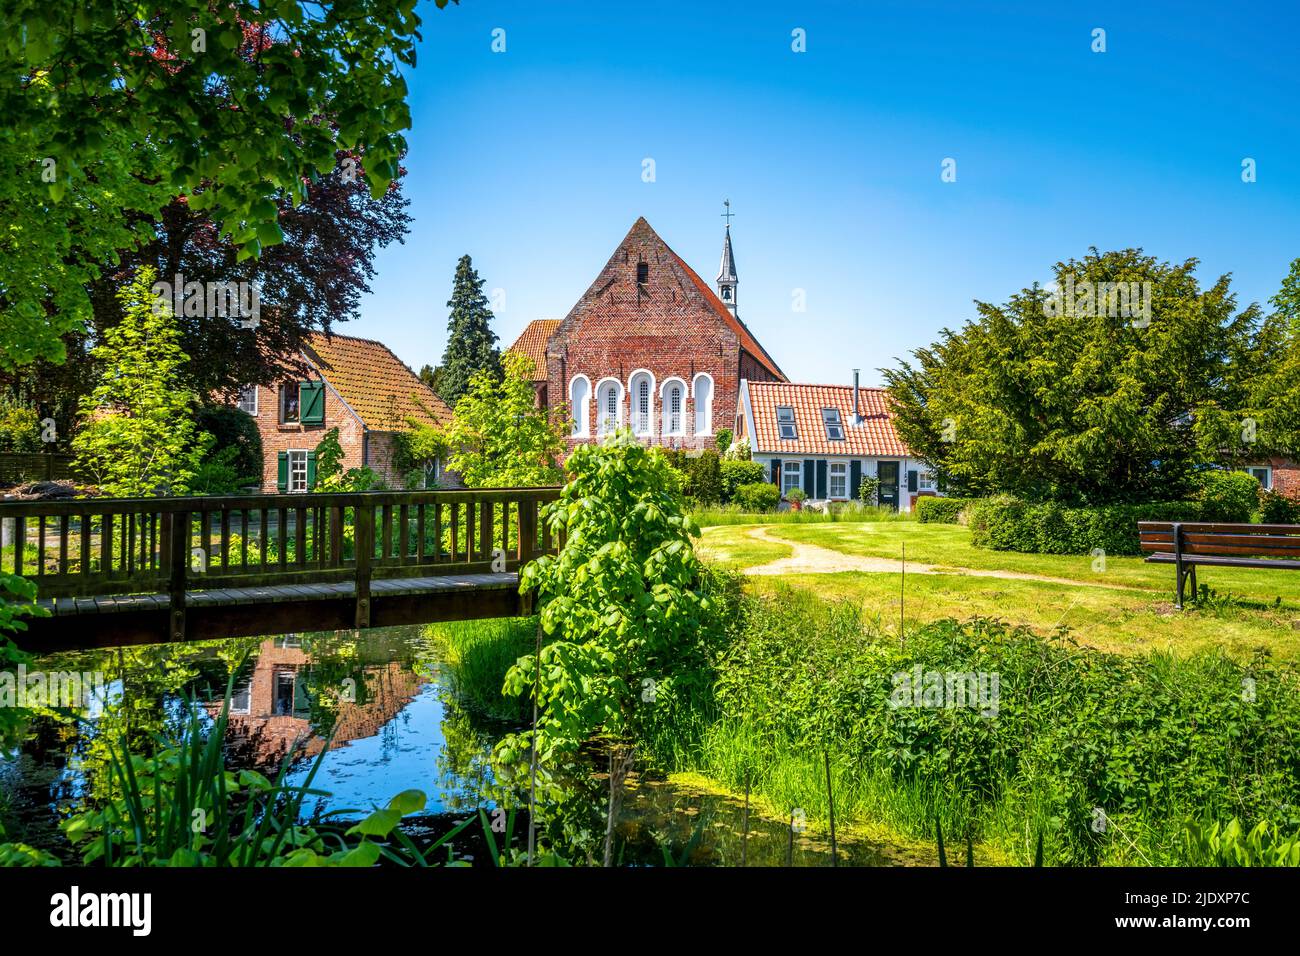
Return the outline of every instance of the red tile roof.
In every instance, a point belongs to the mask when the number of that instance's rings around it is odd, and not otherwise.
[[[350,336],[313,334],[304,348],[304,354],[319,370],[324,378],[370,429],[399,432],[408,429],[410,419],[427,424],[445,424],[451,420],[452,410],[389,349],[380,342]]]
[[[879,388],[859,388],[859,412],[863,420],[853,426],[853,387],[847,386],[762,382],[749,382],[748,386],[755,433],[752,445],[754,452],[883,457],[913,457],[897,434],[886,401],[886,391]],[[822,414],[822,408],[838,408],[844,428],[845,440],[828,440]],[[794,411],[797,439],[783,439],[779,437],[776,408],[789,405]]]
[[[547,379],[547,368],[546,351],[547,343],[551,335],[560,324],[560,319],[540,319],[531,321],[507,351],[522,353],[534,361],[533,381],[543,381]]]

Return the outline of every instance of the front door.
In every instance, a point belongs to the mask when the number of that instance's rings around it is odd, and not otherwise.
[[[877,476],[879,480],[878,503],[891,509],[897,511],[899,506],[899,494],[900,464],[896,461],[879,461],[877,467]]]

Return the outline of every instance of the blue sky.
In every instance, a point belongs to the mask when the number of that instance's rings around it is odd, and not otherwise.
[[[722,200],[731,198],[741,316],[794,381],[841,382],[860,366],[865,384],[879,383],[878,370],[974,315],[972,300],[999,301],[1086,249],[1139,247],[1165,260],[1198,257],[1202,284],[1231,271],[1241,305],[1271,296],[1300,248],[1300,100],[1293,44],[1300,13],[1257,5],[1184,3],[996,4],[841,2],[513,2],[469,0],[443,11],[426,0],[418,68],[408,72],[413,118],[405,184],[415,222],[405,244],[382,251],[360,319],[337,330],[383,340],[414,368],[439,360],[446,342],[447,300],[456,259],[467,252],[500,303],[494,328],[505,346],[534,318],[563,318],[640,214],[710,283],[717,273],[723,231]],[[1257,163],[1257,182],[1242,183],[1241,163],[1247,156]],[[956,182],[940,181],[945,158],[956,159]],[[806,30],[806,53],[790,49],[795,28]],[[1093,29],[1105,29],[1106,53],[1093,53]],[[493,53],[492,31],[505,30],[505,53]],[[645,158],[655,161],[655,182],[641,179]],[[805,290],[806,312],[793,311],[796,289]]]

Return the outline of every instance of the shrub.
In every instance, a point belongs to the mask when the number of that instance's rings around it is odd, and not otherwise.
[[[196,423],[199,430],[213,436],[215,444],[211,454],[215,456],[228,448],[236,449],[235,455],[229,462],[239,481],[246,483],[260,483],[263,470],[263,447],[256,420],[241,409],[227,406],[204,406],[199,409],[196,416]]]
[[[1267,524],[1293,524],[1300,523],[1300,501],[1275,491],[1265,491],[1260,496],[1260,521]]]
[[[732,442],[725,451],[723,456],[724,460],[733,461],[749,461],[752,457],[752,450],[749,438],[746,437]]]
[[[11,404],[0,398],[0,452],[38,453],[45,450],[40,438],[41,428],[38,413],[33,409]]]
[[[761,462],[734,460],[727,460],[720,463],[720,476],[722,488],[722,500],[726,502],[734,499],[738,488],[742,485],[747,485],[765,482],[766,478],[766,470]]]
[[[769,512],[775,510],[780,500],[780,491],[775,485],[765,482],[755,482],[740,485],[735,491],[735,500],[742,510],[748,512]]]
[[[717,431],[715,443],[720,454],[725,454],[729,449],[732,444],[733,432],[729,429],[721,429]]]
[[[1137,555],[1141,554],[1137,523],[1143,521],[1201,521],[1201,505],[1194,501],[1082,507],[1068,507],[1055,503],[1031,504],[1006,495],[972,501],[967,510],[974,545],[996,550],[1059,554],[1086,554],[1098,548],[1111,555]]]
[[[947,498],[926,495],[918,498],[915,508],[917,521],[921,523],[957,523],[961,513],[974,500],[967,498]]]
[[[859,491],[859,499],[863,505],[871,507],[878,505],[878,494],[880,483],[879,477],[873,476],[863,475],[860,480]]]
[[[720,457],[715,450],[708,449],[696,457],[688,457],[687,480],[684,487],[685,494],[700,504],[715,504],[721,502],[723,489]]]
[[[1260,488],[1259,482],[1249,473],[1214,470],[1201,473],[1198,477],[1198,489],[1195,496],[1201,507],[1202,520],[1235,523],[1248,523],[1259,504]]]
[[[786,499],[793,504],[797,504],[802,502],[808,498],[807,494],[799,487],[797,486],[790,489],[786,494]]]
[[[240,453],[236,446],[227,446],[211,454],[199,465],[191,481],[191,492],[198,495],[227,495],[237,493],[242,486],[253,483],[254,479],[241,477],[235,463]]]

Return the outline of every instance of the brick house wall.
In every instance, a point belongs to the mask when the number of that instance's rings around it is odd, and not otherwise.
[[[309,425],[280,422],[280,385],[257,386],[257,413],[254,417],[261,437],[263,449],[263,468],[261,478],[261,491],[271,493],[277,490],[278,453],[291,451],[313,451],[329,430],[338,426],[340,444],[344,454],[343,468],[361,467],[365,437],[365,426],[327,383],[324,390],[324,423]],[[321,377],[313,372],[303,376],[296,381],[322,381]]]
[[[1300,500],[1300,463],[1289,459],[1281,458],[1272,458],[1268,463],[1272,468],[1272,490],[1291,498]]]
[[[715,447],[717,431],[734,423],[741,377],[757,380],[785,380],[778,367],[767,357],[745,327],[729,313],[713,291],[683,262],[642,218],[637,221],[588,290],[549,337],[546,348],[546,394],[552,407],[562,408],[577,421],[579,410],[570,408],[570,385],[579,375],[587,378],[586,433],[568,437],[568,449],[599,439],[597,401],[602,383],[612,379],[618,382],[620,424],[633,423],[633,377],[648,372],[651,377],[651,430],[640,438],[648,444],[695,449]],[[684,384],[681,434],[665,435],[664,384],[673,378]],[[699,434],[696,427],[697,388],[703,374],[712,381],[711,426]]]

